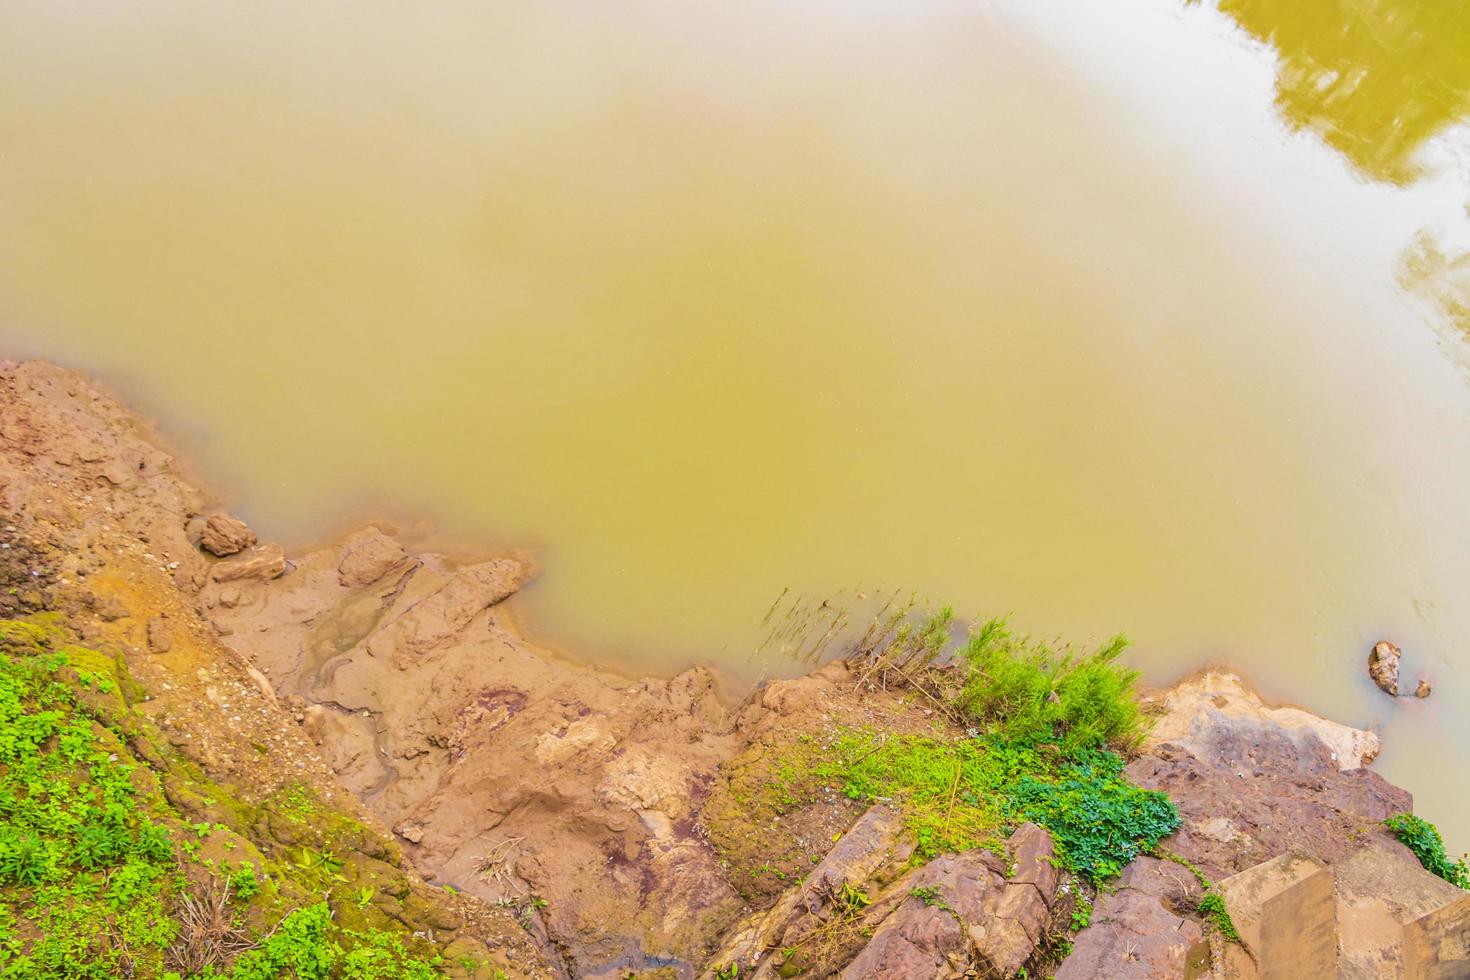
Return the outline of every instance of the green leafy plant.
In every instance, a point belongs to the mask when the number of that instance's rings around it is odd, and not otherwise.
[[[1165,794],[1138,788],[1123,778],[1123,759],[1111,752],[1085,748],[1067,754],[1052,744],[1019,744],[997,735],[958,739],[913,736],[886,737],[867,730],[839,732],[826,756],[811,768],[809,777],[835,784],[850,798],[867,801],[889,798],[900,802],[922,858],[981,846],[999,850],[1004,828],[1024,819],[1036,822],[1052,832],[1062,865],[1095,881],[1113,876],[1129,861],[1179,827],[1179,815]]]
[[[232,873],[229,879],[230,886],[234,894],[239,900],[248,901],[259,893],[261,886],[253,866],[246,863]]]
[[[1154,853],[1159,857],[1177,864],[1189,871],[1200,885],[1204,893],[1197,903],[1195,908],[1207,922],[1229,941],[1239,943],[1241,939],[1226,906],[1224,898],[1219,892],[1214,882],[1196,865],[1179,854],[1160,848],[1155,848]]]
[[[846,880],[834,898],[834,906],[839,914],[846,916],[855,916],[871,904],[871,898],[867,893]]]
[[[1197,904],[1197,911],[1218,931],[1229,941],[1239,943],[1241,938],[1226,907],[1223,897],[1216,891],[1210,890],[1203,895]]]
[[[1013,789],[1010,805],[1013,813],[1049,829],[1065,866],[1097,882],[1115,876],[1131,860],[1177,829],[1181,821],[1176,809],[1165,793],[1137,788],[1122,777],[1123,760],[1109,751],[1084,750],[1075,760],[1062,767],[1059,778],[1049,782],[1032,776],[1023,777]]]
[[[1082,930],[1090,924],[1093,911],[1093,904],[1088,895],[1079,890],[1076,895],[1076,899],[1072,911],[1070,919],[1070,929],[1075,932]]]
[[[941,896],[937,887],[932,885],[915,887],[910,890],[909,895],[917,899],[927,906],[938,908],[945,911],[953,911],[947,903]]]
[[[1415,815],[1406,813],[1392,816],[1384,821],[1384,825],[1404,844],[1412,851],[1426,870],[1462,889],[1470,890],[1470,871],[1464,859],[1452,861],[1446,852],[1442,837],[1435,825]]]

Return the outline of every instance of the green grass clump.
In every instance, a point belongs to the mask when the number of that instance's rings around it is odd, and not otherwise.
[[[1470,890],[1470,871],[1464,859],[1452,861],[1447,853],[1441,836],[1435,825],[1415,815],[1406,813],[1389,817],[1384,823],[1415,855],[1426,870],[1462,889]]]
[[[271,980],[278,977],[293,977],[303,980],[428,980],[442,976],[430,964],[405,952],[398,935],[380,930],[357,931],[340,929],[334,922],[328,904],[322,902],[294,911],[284,918],[275,931],[259,948],[246,952],[237,959],[231,972],[222,974],[205,973],[206,980],[217,977],[233,980]],[[343,940],[352,940],[352,949],[343,949]]]
[[[1137,703],[1135,689],[1138,673],[1116,663],[1128,643],[1121,634],[1093,653],[1081,655],[1013,634],[999,618],[985,622],[969,639],[958,657],[966,669],[966,678],[957,703],[971,718],[1009,739],[1022,742],[1055,741],[1068,751],[1107,746],[1129,752],[1142,742],[1148,727]]]

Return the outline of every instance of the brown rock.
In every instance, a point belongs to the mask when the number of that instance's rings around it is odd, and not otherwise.
[[[311,704],[303,708],[301,724],[306,735],[314,741],[320,742],[326,726],[326,710],[321,704]]]
[[[1405,976],[1443,977],[1470,976],[1470,897],[1459,897],[1457,900],[1410,923],[1405,929],[1404,964]]]
[[[1414,692],[1415,697],[1421,699],[1429,697],[1432,692],[1432,687],[1426,679],[1420,678]]]
[[[833,896],[839,894],[845,885],[861,886],[889,857],[903,824],[901,815],[895,808],[878,804],[865,812],[828,852],[803,883],[787,891],[765,915],[745,929],[737,931],[728,938],[711,962],[754,964],[765,958],[770,950],[797,944],[823,923],[830,914]]]
[[[114,596],[105,596],[96,603],[96,612],[99,618],[106,622],[114,622],[130,615],[127,606]]]
[[[407,560],[408,556],[400,544],[375,527],[368,526],[348,537],[342,547],[342,556],[338,566],[339,581],[344,587],[354,588],[370,584],[379,580],[394,568]]]
[[[284,573],[286,565],[283,551],[278,545],[270,544],[253,548],[249,551],[215,565],[211,573],[214,580],[221,583],[253,578],[268,580],[278,577]]]
[[[1417,972],[1403,968],[1405,950],[1406,927],[1423,917],[1466,899],[1465,893],[1425,870],[1405,846],[1382,830],[1371,834],[1350,857],[1333,865],[1337,896],[1341,976],[1410,978],[1429,977],[1464,977],[1466,972]]]
[[[1380,742],[1376,733],[1329,721],[1294,706],[1276,706],[1266,703],[1242,678],[1230,672],[1212,668],[1204,670],[1181,681],[1166,691],[1160,699],[1165,713],[1156,720],[1149,741],[1150,745],[1177,744],[1198,755],[1208,754],[1210,734],[1221,725],[1236,726],[1247,723],[1281,731],[1291,737],[1306,729],[1330,749],[1337,769],[1348,770],[1368,765],[1380,752]]]
[[[1399,665],[1402,651],[1390,641],[1381,640],[1373,646],[1368,659],[1369,674],[1379,688],[1391,696],[1399,696]]]
[[[501,558],[462,568],[436,591],[420,600],[400,617],[372,636],[366,643],[371,656],[384,658],[400,669],[412,665],[431,650],[451,639],[479,613],[505,599],[519,589],[526,579],[528,572],[522,563],[512,558]]]
[[[99,473],[99,479],[113,486],[121,486],[127,482],[133,474],[128,467],[118,461],[114,460],[103,465]]]
[[[1259,969],[1240,968],[1246,978],[1261,975],[1323,980],[1338,976],[1338,934],[1332,869],[1318,861],[1284,854],[1218,882],[1218,888],[1241,938],[1241,944]]]
[[[149,650],[154,653],[163,653],[169,651],[171,647],[171,635],[165,616],[159,615],[150,618],[147,623],[146,631]]]
[[[199,548],[220,557],[233,555],[256,543],[256,535],[245,523],[234,517],[223,513],[215,513],[206,519],[200,531]]]

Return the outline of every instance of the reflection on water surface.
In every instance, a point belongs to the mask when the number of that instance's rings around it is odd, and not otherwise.
[[[1218,7],[1237,21],[1251,36],[1274,47],[1280,58],[1275,103],[1292,126],[1316,132],[1370,177],[1406,184],[1423,173],[1417,156],[1425,143],[1463,120],[1470,111],[1470,8],[1460,3],[1423,2],[1419,0],[1220,0]]]

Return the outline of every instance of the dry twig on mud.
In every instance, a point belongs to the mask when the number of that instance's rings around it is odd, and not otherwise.
[[[523,835],[504,839],[493,846],[484,854],[477,865],[476,872],[480,879],[489,883],[500,885],[518,896],[524,896],[527,892],[518,880],[515,868],[515,858],[521,845],[525,839]]]

